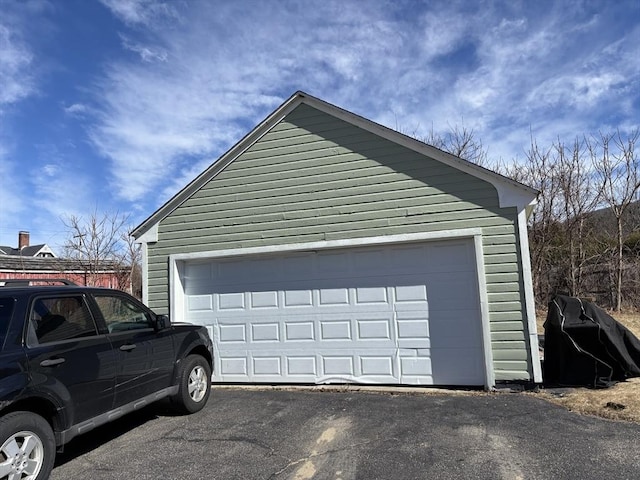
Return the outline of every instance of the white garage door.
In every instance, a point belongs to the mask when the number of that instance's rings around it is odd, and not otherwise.
[[[235,257],[187,262],[182,270],[186,321],[210,326],[215,345],[214,381],[231,382],[335,383],[339,382],[448,385],[484,385],[485,379],[481,319],[473,241],[465,240],[294,253],[280,256]]]

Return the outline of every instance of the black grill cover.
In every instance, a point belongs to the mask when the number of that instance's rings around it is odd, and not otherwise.
[[[557,295],[549,304],[548,314],[545,322],[544,365],[543,376],[546,385],[581,386],[596,388],[605,388],[628,378],[640,376],[640,341],[632,333],[603,310],[591,303],[572,297]]]

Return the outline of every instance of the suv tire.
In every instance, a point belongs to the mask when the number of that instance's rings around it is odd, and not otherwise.
[[[207,361],[204,357],[194,354],[186,357],[182,363],[178,377],[179,389],[172,402],[177,411],[184,413],[194,413],[201,410],[207,402],[211,389],[211,370]]]
[[[18,411],[7,414],[0,419],[0,479],[8,478],[42,480],[49,478],[54,463],[56,446],[53,431],[48,422],[41,416],[30,412]]]

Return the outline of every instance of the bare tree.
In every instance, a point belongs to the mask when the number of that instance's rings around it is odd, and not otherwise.
[[[555,162],[557,166],[556,172],[561,205],[563,209],[562,218],[564,229],[564,240],[567,251],[567,284],[570,294],[574,296],[580,296],[584,294],[583,287],[583,268],[589,260],[587,253],[586,242],[590,236],[588,231],[593,224],[586,222],[587,215],[594,210],[600,199],[600,192],[595,186],[591,169],[587,157],[586,141],[576,138],[571,146],[567,146],[559,139],[555,142],[554,147],[556,158]]]
[[[121,234],[121,239],[124,249],[120,263],[125,266],[126,282],[130,293],[140,299],[142,296],[142,274],[141,270],[142,254],[140,244],[136,243],[134,238],[131,234],[133,229],[129,228]]]
[[[134,259],[131,255],[131,247],[126,248],[123,244],[123,232],[125,232],[128,216],[117,213],[107,213],[100,215],[95,212],[85,219],[74,215],[61,219],[69,231],[64,247],[66,257],[77,261],[85,273],[85,284],[90,285],[98,285],[102,274],[106,271],[111,271],[120,278],[124,269],[130,269],[132,265],[130,261]]]
[[[477,136],[475,130],[467,127],[462,123],[461,125],[449,126],[449,130],[442,134],[434,132],[433,125],[427,136],[420,140],[437,148],[481,166],[486,166],[488,163],[488,153],[481,140]]]
[[[543,304],[548,300],[549,291],[555,288],[554,269],[549,267],[556,264],[560,256],[558,250],[560,246],[557,241],[558,231],[560,227],[562,212],[559,199],[560,185],[558,181],[556,161],[551,147],[546,149],[539,146],[535,139],[531,138],[531,144],[524,163],[515,163],[500,166],[501,173],[515,180],[528,185],[540,192],[537,204],[529,218],[529,232],[532,273],[536,301]]]
[[[623,218],[629,207],[636,198],[640,189],[640,161],[635,152],[635,144],[640,135],[640,130],[636,130],[625,138],[618,130],[615,134],[605,134],[601,133],[599,137],[592,139],[588,144],[589,152],[594,169],[601,184],[602,198],[611,211],[616,221],[616,248],[615,252],[614,305],[615,309],[619,311],[622,305],[622,280],[624,245],[624,227]]]

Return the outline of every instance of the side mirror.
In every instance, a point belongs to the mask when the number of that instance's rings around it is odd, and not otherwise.
[[[155,321],[155,327],[157,331],[159,331],[165,329],[170,325],[170,321],[168,315],[157,315]]]

